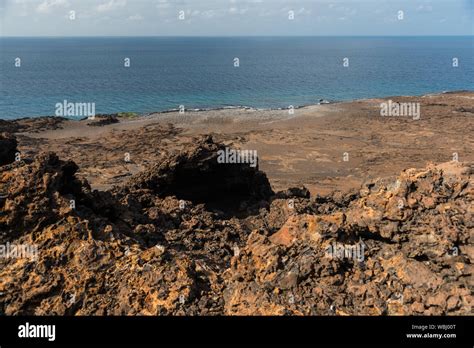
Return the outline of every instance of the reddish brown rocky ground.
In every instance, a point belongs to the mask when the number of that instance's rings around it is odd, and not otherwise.
[[[291,117],[286,110],[230,110],[160,114],[143,117],[106,115],[94,121],[71,121],[54,117],[0,122],[0,246],[20,245],[37,247],[37,258],[0,257],[0,314],[145,315],[274,315],[472,314],[473,274],[473,232],[474,92],[459,92],[436,95],[375,99],[300,108]],[[217,165],[216,152],[224,146],[258,151],[260,171],[245,165]],[[389,100],[421,103],[421,119],[380,117],[380,103]],[[455,153],[460,163],[452,160]]]
[[[31,245],[37,247],[36,258],[0,257],[0,313],[10,315],[32,314],[39,315],[319,315],[472,314],[474,205],[473,170],[472,164],[452,162],[404,171],[396,179],[374,180],[351,192],[311,196],[305,188],[295,188],[274,193],[265,174],[245,164],[217,164],[217,151],[225,146],[205,137],[185,146],[180,153],[164,155],[162,160],[109,191],[93,191],[87,181],[76,175],[79,168],[74,162],[63,160],[53,153],[45,153],[0,167],[0,244]],[[329,253],[332,246],[362,251],[356,255]]]
[[[344,191],[359,188],[365,181],[397,175],[406,168],[424,168],[430,163],[441,163],[451,161],[455,152],[461,162],[474,162],[474,92],[458,92],[416,97],[394,97],[382,99],[371,99],[324,105],[317,105],[296,109],[294,115],[289,115],[287,110],[221,110],[198,112],[156,114],[144,117],[118,117],[119,123],[108,115],[95,121],[69,121],[59,118],[24,119],[14,122],[0,121],[0,131],[16,132],[22,157],[35,158],[40,152],[53,151],[63,159],[74,161],[79,167],[78,175],[88,180],[93,188],[104,190],[123,183],[133,175],[173,154],[178,153],[197,137],[211,134],[215,140],[233,147],[258,151],[260,168],[266,173],[273,188],[277,190],[284,190],[289,187],[303,185],[313,194],[331,194],[333,190]],[[416,120],[410,117],[381,117],[380,104],[388,101],[420,103],[420,119]],[[130,161],[123,160],[128,153]],[[92,122],[101,127],[91,127]],[[343,159],[347,152],[347,162]]]

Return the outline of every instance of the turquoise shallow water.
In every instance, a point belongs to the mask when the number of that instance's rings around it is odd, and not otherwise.
[[[318,99],[341,100],[398,95],[417,95],[451,90],[474,89],[474,37],[370,37],[210,38],[0,38],[0,118],[6,119],[55,114],[55,105],[64,101],[95,104],[96,113],[133,112],[144,113],[178,108],[180,104],[188,108],[217,108],[227,106],[249,106],[263,108],[285,107],[318,103]],[[453,58],[458,58],[459,66],[455,68],[451,65]],[[131,59],[129,69],[123,66],[126,57]],[[21,68],[15,67],[16,57],[21,58]],[[349,67],[343,67],[343,58],[349,58]],[[234,58],[239,58],[240,67],[234,67]]]

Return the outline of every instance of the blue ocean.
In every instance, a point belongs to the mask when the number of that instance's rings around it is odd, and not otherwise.
[[[264,37],[202,38],[151,37],[123,38],[114,37],[86,38],[0,38],[0,118],[7,119],[55,114],[55,105],[64,101],[79,103],[95,103],[96,113],[136,112],[145,113],[175,109],[182,105],[187,109],[244,106],[260,108],[274,108],[315,104],[321,99],[336,101],[400,95],[416,95],[456,90],[474,90],[474,37]],[[126,57],[131,65],[126,67]]]

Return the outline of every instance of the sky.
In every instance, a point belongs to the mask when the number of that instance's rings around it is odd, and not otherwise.
[[[256,0],[0,0],[0,36],[348,36],[379,35],[383,36],[474,35],[474,0]]]

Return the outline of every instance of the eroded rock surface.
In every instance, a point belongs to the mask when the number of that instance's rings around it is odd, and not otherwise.
[[[473,282],[473,191],[472,166],[453,162],[418,170],[406,170],[395,180],[381,180],[364,185],[360,191],[310,198],[305,188],[295,188],[274,194],[264,173],[246,164],[217,164],[217,151],[224,146],[206,138],[131,178],[127,184],[106,192],[92,191],[87,182],[76,177],[77,166],[50,153],[41,154],[30,163],[18,162],[0,168],[0,244],[35,246],[37,252],[26,257],[0,257],[0,313],[10,315],[34,314],[39,315],[296,315],[471,314]]]
[[[18,144],[15,137],[9,133],[0,133],[0,166],[6,165],[12,163],[15,159],[15,155],[18,151],[17,148]]]
[[[227,164],[218,162],[219,151],[225,151],[225,146],[214,142],[211,137],[205,137],[195,145],[169,158],[134,177],[129,183],[125,190],[148,190],[159,197],[174,196],[180,199],[192,201],[194,203],[202,203],[211,208],[234,212],[240,209],[243,205],[254,204],[260,201],[267,201],[274,194],[266,175],[255,167],[245,164]]]

